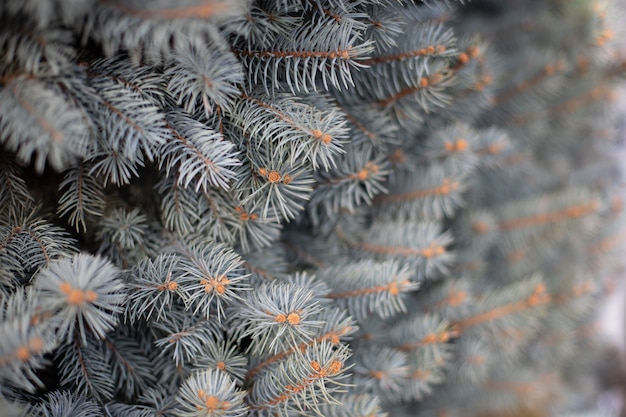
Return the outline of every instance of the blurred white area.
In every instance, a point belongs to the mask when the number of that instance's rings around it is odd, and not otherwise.
[[[626,360],[626,283],[623,276],[616,279],[614,291],[608,296],[600,310],[600,326],[602,335],[606,338],[608,342],[618,348],[621,353],[621,362],[623,367]],[[601,410],[611,410],[614,412],[607,415],[621,416],[625,416],[624,409],[625,407],[624,394],[621,389],[617,388],[602,394],[598,400],[598,408]]]
[[[599,322],[602,336],[611,344],[619,350],[622,369],[626,369],[626,254],[626,245],[622,243],[622,268],[612,280],[614,285],[612,293],[608,296],[599,310]],[[617,123],[618,134],[622,136],[621,148],[617,150],[619,159],[623,161],[622,170],[626,176],[626,127],[626,85],[623,84],[616,89],[618,99],[615,104],[618,109],[618,119]],[[616,416],[626,417],[626,393],[623,387],[614,389],[601,396],[599,407],[605,409],[610,408],[617,411]],[[622,183],[622,197],[626,202],[626,183]],[[626,5],[626,0],[621,0],[622,5]],[[626,46],[620,47],[626,52]]]
[[[615,285],[614,291],[609,296],[606,300],[600,311],[600,324],[603,335],[622,352],[626,352],[626,335],[624,319],[626,315],[626,284],[622,276],[621,279],[617,279]]]

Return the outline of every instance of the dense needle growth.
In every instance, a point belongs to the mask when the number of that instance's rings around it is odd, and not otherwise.
[[[414,0],[2,0],[0,8],[0,410],[8,416],[171,416],[480,417],[525,412],[559,416],[591,410],[599,384],[594,376],[602,356],[594,324],[596,303],[609,291],[622,236],[621,172],[616,157],[618,125],[612,113],[616,84],[625,67],[619,45],[620,11],[611,0],[480,1]]]

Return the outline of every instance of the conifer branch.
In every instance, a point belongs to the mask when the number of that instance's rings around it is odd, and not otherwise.
[[[534,287],[533,292],[528,298],[509,304],[497,307],[489,311],[465,318],[455,323],[454,324],[454,329],[460,331],[473,326],[486,322],[496,320],[505,316],[521,312],[527,309],[539,307],[547,304],[551,302],[552,298],[546,291],[545,285],[543,283],[539,283]]]
[[[336,88],[346,88],[353,83],[351,74],[352,70],[361,67],[357,59],[366,56],[371,50],[370,42],[360,42],[360,29],[347,22],[341,24],[329,23],[328,18],[320,18],[298,28],[284,36],[278,35],[266,49],[234,50],[235,54],[242,58],[245,66],[249,69],[249,84],[254,85],[260,81],[267,92],[272,91],[272,86],[280,89],[280,82],[284,82],[287,88],[293,92],[317,90],[318,79],[327,91],[330,85]],[[269,77],[262,76],[268,70],[272,72]]]
[[[241,293],[249,287],[245,281],[247,277],[242,270],[242,261],[239,255],[227,246],[210,241],[201,241],[184,244],[175,249],[181,254],[181,268],[185,271],[179,283],[186,295],[186,301],[190,306],[195,307],[194,313],[203,312],[206,318],[210,316],[212,307],[217,309],[217,319],[221,322],[226,306],[230,303],[243,300]]]
[[[216,414],[226,417],[239,417],[245,415],[248,407],[244,404],[244,391],[237,389],[233,380],[228,375],[210,369],[191,376],[180,389],[180,396],[177,397],[180,407],[176,410],[178,415],[185,416],[195,416],[200,411],[208,415]]]
[[[154,345],[162,349],[161,356],[165,357],[169,356],[173,360],[176,367],[184,368],[186,364],[193,363],[204,351],[203,341],[216,339],[222,330],[219,325],[219,322],[206,320],[206,318],[197,316],[187,317],[180,311],[173,311],[162,320],[153,324],[154,328],[162,331],[164,335],[155,341]]]
[[[518,0],[489,1],[271,0],[128,0],[4,0],[0,4],[0,157],[0,409],[17,415],[142,417],[153,416],[293,417],[297,415],[346,416],[491,415],[492,410],[517,412],[530,383],[570,392],[577,401],[551,402],[548,415],[569,415],[594,402],[592,385],[575,383],[599,361],[584,330],[597,302],[611,285],[603,280],[619,263],[615,251],[622,236],[621,202],[611,200],[622,174],[611,139],[616,119],[607,109],[625,60],[616,51],[620,32],[611,1],[571,2],[548,0],[524,8]]]
[[[525,80],[505,91],[498,94],[494,99],[495,103],[499,104],[503,104],[511,100],[518,95],[532,89],[549,77],[562,73],[568,69],[567,63],[562,60],[557,60],[557,61],[546,64],[543,68],[538,71],[534,76],[527,80]]]
[[[58,204],[57,213],[61,216],[69,215],[68,222],[79,232],[82,226],[83,231],[87,231],[86,215],[97,217],[103,217],[105,205],[103,187],[95,178],[87,174],[89,170],[86,165],[82,164],[77,167],[67,172],[63,182],[59,185],[59,189],[67,189],[60,198]]]
[[[148,19],[159,18],[168,20],[173,19],[196,18],[207,19],[229,12],[233,10],[233,4],[227,1],[211,0],[207,0],[199,1],[200,4],[186,7],[166,8],[156,8],[152,10],[141,8],[136,8],[122,4],[115,0],[97,0],[98,2],[116,9],[126,14],[144,19]]]
[[[258,355],[263,354],[275,354],[308,341],[323,324],[317,317],[321,309],[320,303],[314,300],[314,295],[312,291],[295,285],[273,282],[262,284],[257,291],[246,292],[245,302],[229,317],[231,321],[237,323],[237,327],[231,330],[233,335],[239,341],[254,334],[261,337],[252,339],[249,349],[251,353]]]
[[[500,222],[498,226],[501,231],[510,231],[521,228],[525,228],[554,223],[570,219],[574,219],[590,215],[590,214],[597,213],[600,207],[598,201],[593,200],[589,202],[570,206],[561,210],[546,212],[524,217],[507,219]]]
[[[159,150],[160,167],[165,166],[166,175],[175,170],[178,184],[186,189],[193,181],[195,192],[202,190],[205,194],[212,187],[217,187],[225,189],[229,189],[229,183],[235,176],[234,167],[241,165],[233,143],[223,140],[219,134],[182,113],[176,112],[170,112],[167,116],[166,127],[172,132],[172,138],[164,143]]]
[[[406,307],[403,301],[405,293],[414,291],[420,286],[411,280],[412,271],[405,265],[400,266],[395,261],[389,261],[376,263],[368,260],[331,267],[323,270],[320,277],[328,286],[332,290],[325,297],[336,300],[360,321],[364,320],[369,314],[373,313],[384,318],[405,311]]]
[[[291,355],[299,351],[304,352],[309,347],[321,343],[326,340],[333,344],[338,344],[340,339],[354,331],[354,326],[345,326],[337,330],[333,330],[316,337],[305,343],[300,343],[297,347],[286,350],[269,357],[252,369],[248,371],[247,376],[248,379],[252,378],[263,369],[270,365]]]
[[[75,164],[78,159],[86,154],[88,147],[88,138],[89,132],[79,111],[72,105],[40,80],[27,78],[15,78],[4,86],[0,93],[0,127],[4,133],[0,136],[0,141],[10,150],[15,151],[18,158],[22,161],[28,163],[32,160],[38,172],[42,172],[47,162],[56,170],[61,171]],[[29,124],[15,124],[15,120],[22,119],[29,120]]]
[[[276,374],[282,376],[275,384],[269,385],[260,380],[253,385],[248,397],[248,401],[252,410],[270,413],[277,413],[282,416],[287,415],[290,410],[303,412],[306,408],[317,412],[320,403],[338,403],[331,395],[341,391],[339,385],[346,376],[345,372],[347,368],[345,362],[349,355],[345,344],[335,350],[325,341],[306,350],[303,354],[302,360],[294,363],[291,372],[285,372],[285,364],[281,364]],[[266,374],[266,378],[272,378],[272,374]]]

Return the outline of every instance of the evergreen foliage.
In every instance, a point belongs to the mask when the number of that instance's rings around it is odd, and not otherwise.
[[[411,0],[6,0],[0,2],[0,369],[0,414],[10,416],[326,416],[485,416],[529,410],[546,415],[591,415],[599,383],[589,379],[604,356],[594,325],[595,306],[610,289],[623,233],[622,174],[615,156],[618,128],[612,106],[615,86],[626,65],[620,56],[619,9],[611,0],[490,1]]]

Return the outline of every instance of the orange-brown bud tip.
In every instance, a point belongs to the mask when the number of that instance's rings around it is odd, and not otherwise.
[[[300,323],[301,319],[300,315],[298,313],[292,312],[287,317],[287,322],[291,325],[296,325]]]
[[[281,176],[279,172],[275,171],[270,171],[267,175],[268,180],[272,183],[276,183],[280,181],[281,180]]]

